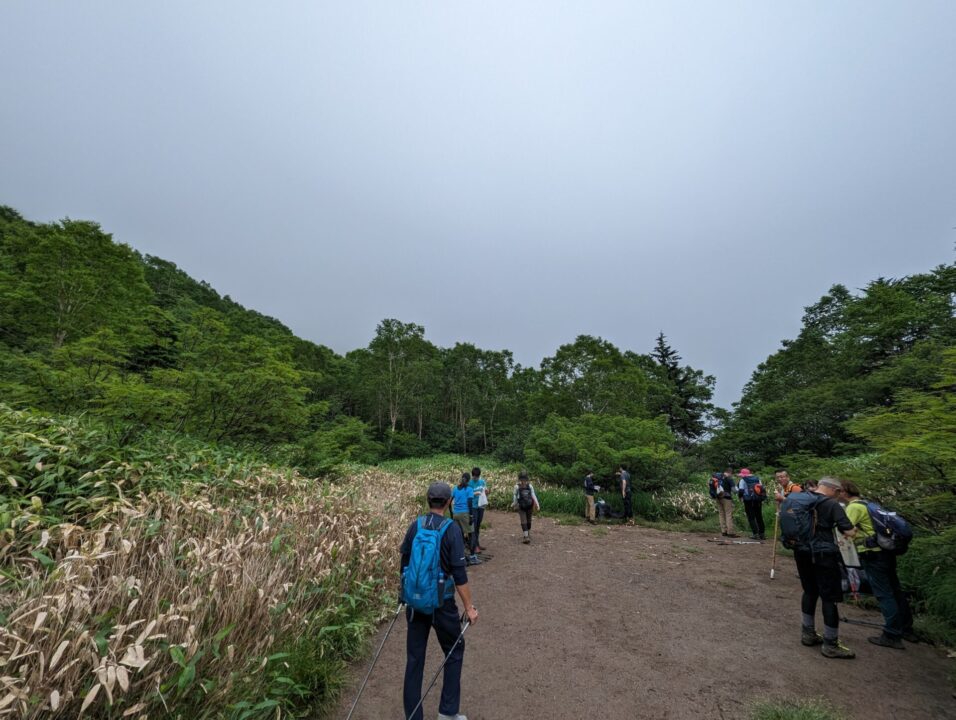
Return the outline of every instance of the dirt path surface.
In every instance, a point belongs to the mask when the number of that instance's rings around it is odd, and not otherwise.
[[[516,515],[489,511],[481,536],[493,559],[468,572],[481,621],[466,633],[461,710],[471,720],[572,720],[594,717],[604,720],[703,718],[746,720],[753,699],[825,697],[855,720],[906,720],[956,718],[956,700],[947,674],[953,661],[923,643],[898,651],[871,646],[865,639],[879,630],[843,623],[840,638],[859,654],[854,661],[831,660],[799,643],[799,585],[792,559],[779,557],[775,579],[769,579],[771,544],[716,546],[706,536],[618,526],[563,526],[550,519],[535,519],[532,545],[522,545]],[[354,715],[354,720],[400,720],[405,638],[404,621],[399,619]],[[368,664],[353,668],[353,681],[332,717],[345,718]],[[425,685],[441,661],[441,651],[431,636]],[[440,680],[425,702],[425,720],[436,718]],[[842,615],[877,621],[880,614],[842,605]],[[374,641],[377,649],[384,627]]]

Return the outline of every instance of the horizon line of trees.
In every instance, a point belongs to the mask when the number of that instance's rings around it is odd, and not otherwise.
[[[539,429],[553,417],[609,429],[608,417],[620,432],[606,451],[610,463],[632,456],[642,436],[631,421],[653,424],[661,459],[689,449],[712,429],[716,410],[711,402],[715,378],[684,364],[661,332],[650,354],[622,351],[602,338],[584,335],[560,347],[537,368],[517,365],[510,350],[487,350],[465,342],[444,349],[427,340],[423,326],[394,319],[382,320],[368,346],[340,355],[328,348],[296,337],[283,323],[243,307],[163,259],[138,253],[89,221],[31,222],[11,208],[0,206],[0,378],[6,403],[61,413],[90,413],[105,422],[118,443],[131,443],[140,432],[158,430],[269,450],[292,444],[296,463],[309,472],[326,472],[345,459],[367,461],[440,452],[493,453],[506,460],[523,459],[533,437],[545,442]]]

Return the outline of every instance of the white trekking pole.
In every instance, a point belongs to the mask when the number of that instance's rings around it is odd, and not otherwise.
[[[364,679],[348,714],[345,720],[350,720],[361,696],[364,691],[373,669],[384,647],[384,645],[405,603],[400,603],[386,631],[378,650],[375,655]]]

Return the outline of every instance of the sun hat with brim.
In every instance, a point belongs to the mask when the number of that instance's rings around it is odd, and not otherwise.
[[[447,483],[441,482],[435,482],[428,487],[427,494],[428,500],[437,499],[447,500],[451,498],[451,488]]]
[[[752,475],[752,473],[748,468],[744,468],[739,471],[738,475],[741,477],[746,477]]]

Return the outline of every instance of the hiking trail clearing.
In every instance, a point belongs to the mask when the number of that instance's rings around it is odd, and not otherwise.
[[[907,645],[904,651],[876,647],[865,640],[879,629],[841,623],[841,639],[858,654],[855,660],[834,660],[800,644],[800,588],[793,559],[778,556],[775,580],[769,578],[772,544],[716,545],[710,535],[611,525],[559,525],[554,519],[535,517],[531,545],[523,545],[516,514],[487,512],[481,538],[493,559],[468,571],[480,621],[466,632],[461,711],[471,720],[576,720],[594,716],[603,720],[748,719],[753,700],[825,698],[855,720],[936,720],[956,717],[956,700],[948,674],[953,661],[928,644]],[[405,622],[399,618],[353,716],[354,720],[402,720]],[[345,719],[371,657],[353,667],[351,680],[329,718]],[[441,649],[432,633],[425,675],[425,688],[441,661]],[[880,622],[880,614],[843,604],[840,615]],[[425,719],[436,718],[441,678],[424,703]],[[384,624],[372,641],[376,649],[384,632]],[[818,608],[817,627],[823,629]]]

